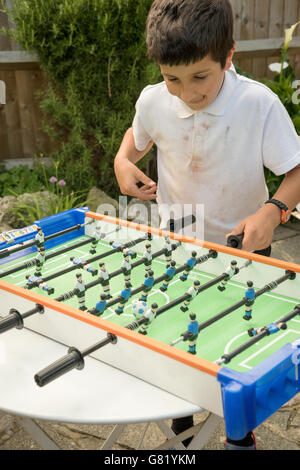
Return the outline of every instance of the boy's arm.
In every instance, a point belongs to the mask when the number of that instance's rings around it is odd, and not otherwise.
[[[275,204],[266,204],[254,214],[243,220],[229,235],[240,235],[244,233],[242,249],[246,251],[252,251],[263,250],[271,245],[275,228],[281,223],[281,211]],[[285,175],[285,177],[273,198],[282,202],[291,209],[294,209],[300,200],[300,165],[299,165]]]
[[[157,188],[156,183],[143,173],[135,164],[146,155],[153,146],[153,142],[151,140],[145,150],[139,152],[136,148],[133,133],[133,129],[129,128],[126,132],[118,152],[114,161],[114,168],[116,177],[122,194],[124,194],[136,197],[142,200],[151,200],[156,199],[156,192]],[[140,183],[144,184],[140,188],[136,185]]]

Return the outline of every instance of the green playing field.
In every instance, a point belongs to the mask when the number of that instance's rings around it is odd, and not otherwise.
[[[292,310],[299,301],[276,294],[276,289],[257,298],[253,307],[253,319],[247,322],[243,319],[244,307],[238,309],[200,332],[197,341],[197,356],[207,359],[213,362],[217,360],[225,353],[230,352],[249,339],[247,329],[261,327],[274,322]],[[244,298],[246,286],[235,282],[233,277],[228,283],[224,292],[220,292],[216,285],[202,292],[190,303],[188,312],[180,311],[180,304],[161,314],[148,327],[148,335],[167,344],[177,339],[187,329],[190,313],[195,313],[200,324]],[[232,360],[227,366],[241,372],[246,372],[272,354],[286,343],[291,342],[300,336],[300,321],[297,317],[288,323],[288,329],[263,339]],[[87,236],[81,236],[47,251],[42,273],[43,279],[72,265],[71,256],[85,260],[92,258],[111,249],[110,245],[104,241],[99,242],[96,255],[89,254],[90,243],[47,260],[47,255],[88,238]],[[187,281],[182,282],[177,274],[172,280],[166,292],[161,292],[159,288],[162,283],[155,284],[148,296],[147,304],[149,308],[154,301],[158,304],[159,308],[185,294],[196,278],[203,285],[214,277],[198,269],[191,272]],[[74,289],[76,282],[76,274],[80,271],[76,269],[46,282],[56,290],[51,296],[54,300],[61,295]],[[101,318],[125,326],[134,321],[131,306],[131,301],[140,297],[140,293],[133,296],[125,306],[124,311],[120,316],[115,313],[117,303],[106,309]],[[34,266],[26,270],[22,269],[8,276],[1,278],[20,287],[26,287],[26,274],[33,274],[35,270]],[[85,292],[85,301],[88,309],[94,308],[104,288],[99,284]],[[123,258],[121,253],[116,253],[100,260],[105,263],[107,271],[111,274],[120,268]],[[117,298],[124,287],[123,273],[110,279],[110,289],[113,299]],[[145,266],[141,265],[132,270],[131,279],[133,290],[144,283]],[[36,252],[1,265],[0,274],[29,260],[36,257]],[[152,260],[152,268],[155,279],[166,272],[166,264],[163,256]],[[146,246],[144,242],[134,247],[137,257],[133,262],[141,258]],[[81,269],[85,285],[98,278]],[[173,347],[188,351],[188,342],[181,341]],[[78,307],[78,300],[76,295],[65,303]],[[94,268],[99,269],[99,261],[90,262]],[[47,294],[39,288],[34,288],[33,291]],[[205,269],[205,263],[200,267]]]

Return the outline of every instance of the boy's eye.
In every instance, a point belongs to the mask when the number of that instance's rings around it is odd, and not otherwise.
[[[203,80],[207,78],[206,76],[195,76],[196,79]]]

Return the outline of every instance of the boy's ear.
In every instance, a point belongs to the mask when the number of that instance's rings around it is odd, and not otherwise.
[[[225,70],[227,70],[231,67],[234,54],[236,50],[236,44],[234,44],[233,48],[229,51],[226,61]]]

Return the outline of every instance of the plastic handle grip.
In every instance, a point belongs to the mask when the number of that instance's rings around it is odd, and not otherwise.
[[[34,377],[36,384],[41,387],[51,382],[57,378],[63,375],[74,368],[81,369],[84,367],[84,360],[80,351],[75,348],[70,348],[67,355],[64,356],[41,371],[37,373]]]

